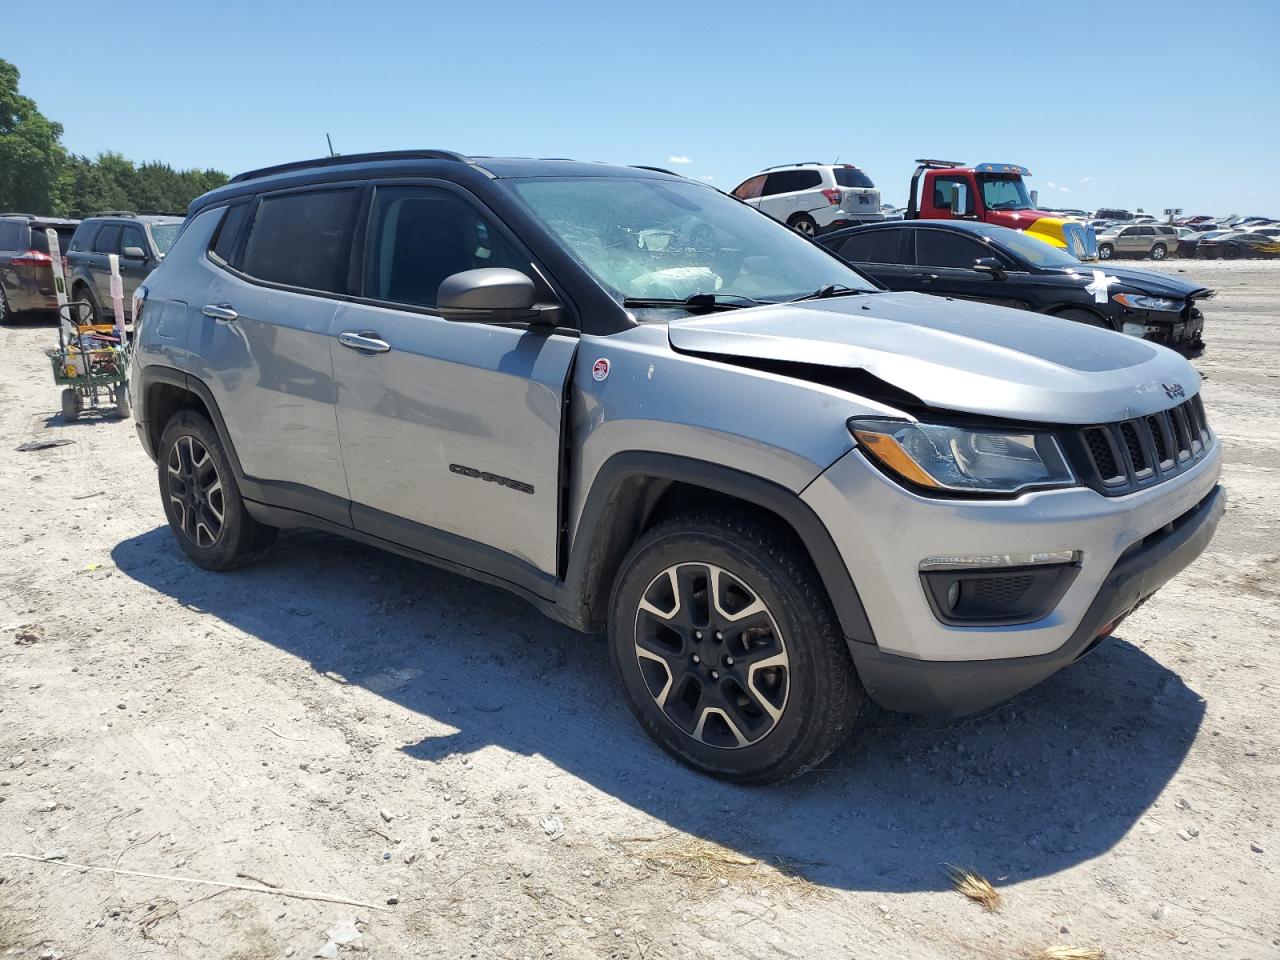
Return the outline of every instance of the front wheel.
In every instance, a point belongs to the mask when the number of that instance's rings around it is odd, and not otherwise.
[[[1113,244],[1099,244],[1097,252],[1099,260],[1111,260],[1114,256],[1115,250]]]
[[[684,515],[662,523],[642,536],[625,558],[613,591],[609,629],[612,654],[628,704],[647,733],[678,760],[700,771],[733,782],[762,784],[796,777],[820,763],[852,730],[865,697],[834,613],[812,563],[787,529],[731,510]]]
[[[1239,247],[1233,244],[1224,247],[1222,253],[1223,259],[1234,260],[1241,258],[1241,251]]]
[[[0,286],[0,325],[16,319],[10,310],[2,285]]]
[[[1157,244],[1150,250],[1150,259],[1157,261],[1161,261],[1165,259],[1167,254],[1167,248],[1161,244]]]
[[[247,512],[228,458],[217,433],[207,417],[193,410],[182,410],[169,421],[161,438],[157,462],[159,486],[164,510],[173,534],[184,553],[199,566],[212,570],[228,570],[260,558],[269,550],[277,535],[276,528],[259,523]]]

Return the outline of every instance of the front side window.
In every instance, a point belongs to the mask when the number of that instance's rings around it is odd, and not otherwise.
[[[998,237],[992,238],[1009,252],[1036,267],[1046,268],[1055,267],[1077,267],[1081,265],[1079,260],[1062,249],[1055,247],[1031,234],[1011,229],[1000,229]]]
[[[148,251],[147,243],[140,228],[133,226],[127,226],[123,228],[121,243],[121,251],[129,247],[138,247],[146,255]]]
[[[991,252],[985,244],[970,237],[946,231],[925,229],[916,232],[916,264],[921,265],[946,268],[971,269],[978,259],[991,256]]]
[[[119,243],[121,232],[121,225],[109,223],[102,226],[99,230],[93,241],[92,251],[96,253],[110,254],[119,252]]]
[[[350,227],[358,193],[352,188],[279,195],[263,199],[250,229],[242,269],[249,276],[270,282],[324,292],[344,292],[347,284]]]
[[[1032,209],[1032,204],[1024,183],[1020,178],[981,176],[980,181],[984,204],[988,210],[999,210]]]
[[[519,270],[537,281],[529,261],[472,204],[445,190],[421,187],[389,187],[376,190],[370,222],[365,269],[364,295],[374,299],[424,307],[435,306],[440,283],[453,273],[489,267],[501,267]]]
[[[498,182],[518,197],[561,244],[605,287],[621,298],[683,299],[697,293],[775,301],[804,296],[831,284],[867,291],[878,289],[845,263],[792,230],[709,187],[690,182],[610,177],[516,179]]]
[[[955,190],[960,186],[968,187],[969,181],[964,177],[953,177],[939,176],[934,179],[933,194],[933,204],[935,208],[946,210],[950,209]],[[974,213],[974,201],[971,191],[966,191],[964,214],[968,215]]]

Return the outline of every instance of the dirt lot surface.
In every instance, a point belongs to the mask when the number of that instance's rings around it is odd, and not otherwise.
[[[1221,291],[1208,307],[1205,402],[1226,451],[1230,509],[1208,553],[1135,615],[1091,657],[1010,703],[954,725],[872,712],[863,731],[819,773],[783,787],[741,790],[680,769],[644,737],[617,696],[604,645],[555,625],[505,593],[322,534],[287,533],[265,563],[229,575],[205,573],[184,560],[163,521],[154,473],[129,423],[107,418],[64,425],[43,352],[55,330],[38,324],[0,329],[0,958],[67,958],[373,956],[391,958],[1021,958],[1053,944],[1105,948],[1108,958],[1280,957],[1280,292],[1280,263],[1169,263]],[[947,863],[979,869],[1004,895],[993,913],[950,890]],[[312,891],[366,907],[194,884],[185,878]],[[72,444],[28,453],[14,449],[32,438],[67,438]],[[76,864],[161,875],[167,880],[87,870]]]

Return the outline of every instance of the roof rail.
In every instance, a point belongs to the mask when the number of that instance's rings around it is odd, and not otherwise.
[[[805,166],[815,166],[824,165],[820,162],[812,161],[790,163],[767,167],[762,172],[792,167]]]
[[[17,211],[7,211],[5,212],[0,212],[0,217],[22,217],[32,219],[37,219],[36,215],[30,213]]]
[[[660,173],[683,178],[684,176],[673,171],[656,166],[639,164],[630,166],[634,169],[637,169]]]
[[[94,212],[88,216],[95,217],[136,217],[137,213],[133,211],[121,210],[104,210]]]
[[[363,163],[381,160],[447,160],[470,164],[474,161],[455,151],[429,149],[420,150],[390,151],[340,155],[293,162],[261,168],[244,172],[232,177],[229,183],[238,183],[267,176],[313,168]]]

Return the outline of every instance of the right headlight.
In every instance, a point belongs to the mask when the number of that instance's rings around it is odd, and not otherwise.
[[[979,428],[871,418],[849,420],[849,428],[863,450],[875,462],[908,484],[929,490],[1009,495],[1030,488],[1072,486],[1077,482],[1055,437],[1049,432]]]

